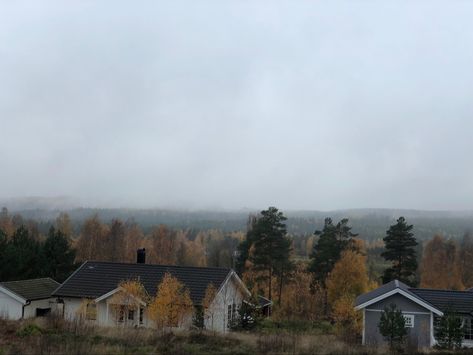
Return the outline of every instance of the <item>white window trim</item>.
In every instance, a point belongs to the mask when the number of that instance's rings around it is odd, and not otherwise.
[[[405,327],[408,328],[414,328],[415,326],[415,315],[413,314],[403,314],[403,316],[405,320]],[[410,320],[410,325],[408,324],[408,320]]]
[[[408,311],[400,311],[404,314],[410,314],[425,315],[429,315],[432,313],[430,312],[426,312]],[[370,309],[366,308],[365,310],[369,312],[384,312],[384,310],[378,309]]]

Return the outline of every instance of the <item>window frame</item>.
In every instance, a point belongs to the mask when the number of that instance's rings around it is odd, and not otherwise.
[[[94,321],[97,320],[97,304],[94,302],[89,302],[86,304],[85,315],[85,319],[88,320]]]
[[[413,314],[403,314],[403,315],[405,322],[405,327],[408,328],[414,328],[415,324],[415,315]]]

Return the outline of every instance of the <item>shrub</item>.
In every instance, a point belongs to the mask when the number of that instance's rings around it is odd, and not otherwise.
[[[462,318],[460,317],[454,312],[448,309],[444,314],[439,321],[438,333],[436,335],[438,342],[439,347],[445,349],[453,349],[462,347],[463,333]]]
[[[405,320],[402,314],[401,310],[398,310],[395,304],[391,304],[389,307],[385,307],[384,311],[382,312],[380,321],[378,327],[382,336],[387,340],[389,344],[391,349],[399,349],[404,342],[407,335],[407,329],[405,326]]]
[[[35,324],[28,324],[24,326],[17,331],[17,335],[21,337],[33,336],[37,335],[41,335],[43,332],[42,328]]]

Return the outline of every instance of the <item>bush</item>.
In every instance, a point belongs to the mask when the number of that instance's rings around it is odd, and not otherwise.
[[[267,317],[258,324],[258,329],[262,331],[277,332],[283,330],[291,332],[300,333],[330,334],[333,334],[333,326],[330,322],[326,321],[321,321],[315,322],[300,320],[293,320],[275,321]]]
[[[21,337],[33,336],[37,335],[41,335],[43,332],[42,328],[35,324],[28,324],[24,326],[17,331],[17,335]]]

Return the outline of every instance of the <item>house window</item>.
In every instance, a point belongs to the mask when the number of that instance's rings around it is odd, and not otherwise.
[[[96,303],[92,302],[91,303],[87,303],[86,308],[86,315],[85,313],[86,320],[96,320],[97,314],[97,307]]]
[[[143,323],[144,309],[140,307],[139,312],[139,320],[140,324],[144,324]]]
[[[228,305],[227,310],[227,328],[230,328],[232,321],[232,305]]]
[[[237,305],[234,303],[230,304],[232,305],[228,305],[227,310],[227,328],[230,328],[233,323],[234,319],[235,321],[237,317]]]
[[[413,328],[414,326],[414,315],[403,315],[404,317],[405,323],[405,327],[408,328]]]
[[[119,322],[123,322],[124,321],[125,311],[125,306],[121,305],[119,308],[118,313],[118,320]]]
[[[472,330],[473,323],[471,318],[463,318],[463,325],[464,339],[467,340],[473,340],[473,328]]]
[[[133,310],[128,310],[128,320],[132,320],[133,322],[134,318],[134,315],[135,311]]]
[[[441,317],[435,315],[434,318],[434,336],[436,339],[439,334],[440,327],[440,323]]]

